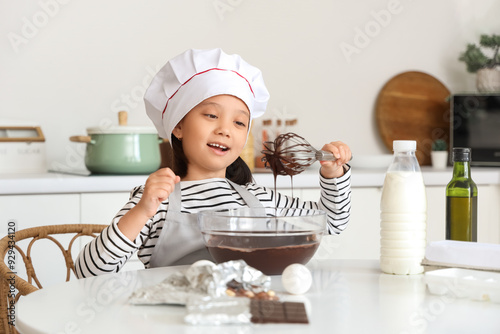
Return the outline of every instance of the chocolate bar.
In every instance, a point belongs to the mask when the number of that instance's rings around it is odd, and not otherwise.
[[[309,323],[304,303],[298,302],[283,302],[271,300],[258,300],[252,299],[250,304],[251,322],[256,323],[298,323],[307,324]]]

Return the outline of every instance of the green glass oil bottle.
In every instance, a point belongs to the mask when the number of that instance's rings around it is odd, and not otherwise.
[[[470,241],[477,242],[477,187],[471,177],[470,165],[471,157],[471,148],[453,148],[452,154],[453,168],[453,176],[446,188],[446,240]]]

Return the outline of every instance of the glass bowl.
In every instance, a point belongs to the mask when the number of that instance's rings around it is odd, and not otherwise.
[[[242,259],[249,265],[268,275],[278,275],[289,265],[295,263],[306,264],[314,255],[326,230],[326,213],[320,210],[308,209],[276,208],[242,208],[217,211],[203,211],[198,213],[198,221],[205,245],[213,258],[218,263]]]

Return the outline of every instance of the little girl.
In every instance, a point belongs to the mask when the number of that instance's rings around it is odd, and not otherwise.
[[[252,120],[264,114],[269,96],[260,71],[247,63],[237,55],[228,55],[219,49],[207,50],[189,50],[169,61],[154,78],[145,95],[146,110],[156,127],[160,136],[169,139],[174,151],[174,167],[160,169],[149,176],[145,184],[133,190],[129,201],[100,235],[84,247],[75,263],[78,278],[119,271],[136,250],[146,268],[192,263],[200,259],[211,259],[204,245],[196,220],[196,213],[202,210],[219,210],[243,207],[284,207],[320,209],[326,211],[328,219],[328,230],[330,234],[338,234],[345,228],[350,216],[350,167],[346,164],[352,156],[348,146],[339,141],[325,144],[322,149],[332,152],[338,159],[334,162],[322,162],[319,177],[321,193],[319,202],[303,201],[276,193],[273,190],[253,184],[250,170],[239,156],[246,142]]]

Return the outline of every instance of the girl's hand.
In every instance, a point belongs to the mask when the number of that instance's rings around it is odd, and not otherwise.
[[[320,161],[321,167],[320,173],[323,177],[328,178],[336,178],[341,176],[344,174],[344,170],[343,165],[350,161],[351,157],[351,151],[349,147],[344,143],[340,141],[338,141],[325,144],[321,149],[332,153],[337,159],[336,161]]]
[[[180,182],[180,177],[174,174],[174,172],[169,168],[163,168],[151,174],[146,181],[143,195],[142,195],[141,199],[135,208],[150,219],[157,211],[160,204],[167,199],[170,194],[174,191],[176,183]]]

